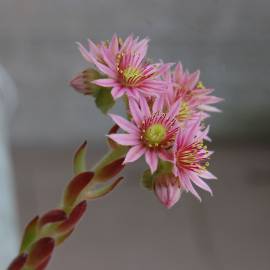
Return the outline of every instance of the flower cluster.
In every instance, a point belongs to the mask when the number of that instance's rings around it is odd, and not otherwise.
[[[88,49],[79,44],[79,49],[85,59],[94,65],[95,69],[89,69],[78,75],[70,84],[78,91],[85,94],[101,95],[111,95],[113,102],[122,97],[127,106],[126,117],[113,114],[108,114],[123,133],[116,132],[108,135],[109,139],[121,147],[126,147],[127,151],[123,163],[125,164],[134,162],[143,156],[149,168],[144,175],[144,182],[151,182],[146,185],[153,190],[158,198],[166,207],[170,208],[177,202],[184,191],[191,193],[201,200],[200,196],[196,190],[195,186],[205,190],[212,194],[210,187],[203,179],[215,179],[214,175],[208,171],[209,159],[212,152],[207,149],[205,142],[211,140],[208,136],[209,127],[205,127],[205,120],[209,117],[209,113],[220,111],[212,105],[219,102],[223,99],[212,95],[213,89],[204,86],[200,79],[200,72],[196,71],[192,73],[183,69],[182,63],[152,63],[147,56],[147,52],[149,40],[146,38],[141,40],[131,35],[124,40],[115,34],[110,41],[101,42],[96,44],[89,39]],[[95,94],[90,90],[95,88]]]

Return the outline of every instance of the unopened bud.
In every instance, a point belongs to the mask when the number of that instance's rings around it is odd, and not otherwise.
[[[181,196],[182,190],[180,184],[179,178],[175,177],[172,173],[167,173],[169,174],[162,174],[157,176],[155,180],[154,186],[154,190],[157,197],[160,201],[165,207],[170,208],[177,203]]]
[[[94,80],[101,78],[101,76],[98,71],[94,70],[96,69],[89,68],[78,74],[70,83],[70,84],[76,91],[85,95],[92,95],[97,90],[98,86],[95,86],[97,85],[90,83]]]

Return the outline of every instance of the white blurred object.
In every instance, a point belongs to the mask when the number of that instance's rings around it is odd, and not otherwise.
[[[5,269],[11,260],[15,256],[18,251],[19,239],[18,234],[17,211],[15,197],[15,192],[9,151],[8,132],[8,124],[15,110],[17,103],[16,87],[6,71],[0,65],[0,269]]]

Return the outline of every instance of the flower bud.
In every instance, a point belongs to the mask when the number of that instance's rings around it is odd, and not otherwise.
[[[78,92],[85,95],[92,95],[97,89],[99,87],[91,83],[94,80],[101,78],[101,76],[98,71],[94,70],[96,69],[89,68],[78,74],[75,78],[71,80],[70,85]]]
[[[169,209],[170,208],[175,204],[177,203],[181,196],[182,190],[180,183],[179,178],[175,177],[172,173],[168,173],[166,174],[161,174],[156,177],[154,185],[154,190],[157,197],[163,205]]]

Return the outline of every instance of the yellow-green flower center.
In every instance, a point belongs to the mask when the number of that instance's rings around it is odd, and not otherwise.
[[[201,81],[199,81],[196,86],[197,89],[201,89],[205,88],[205,87]]]
[[[126,81],[133,80],[139,78],[141,75],[141,71],[137,68],[131,67],[126,68],[123,72],[123,77],[124,77]]]
[[[181,105],[179,112],[179,114],[177,116],[178,121],[182,122],[182,121],[186,120],[189,116],[190,114],[190,110],[188,104],[186,102],[182,102]]]
[[[150,126],[146,129],[146,130],[144,134],[144,139],[149,145],[154,146],[158,146],[166,137],[166,128],[161,124],[154,124]]]

